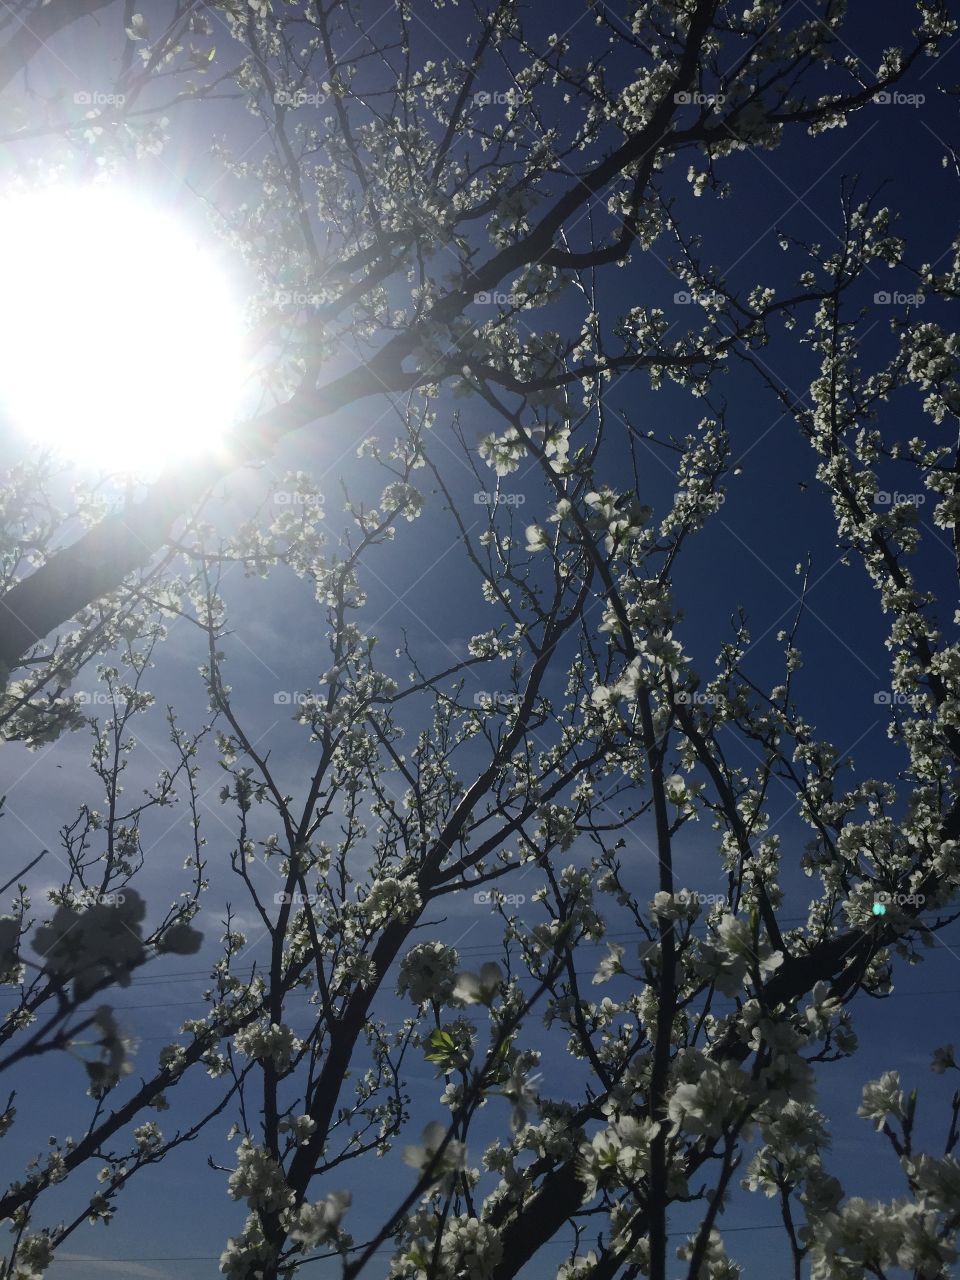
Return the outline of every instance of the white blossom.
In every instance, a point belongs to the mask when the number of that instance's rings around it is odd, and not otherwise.
[[[19,1242],[14,1270],[12,1274],[12,1280],[40,1280],[55,1258],[50,1236],[45,1232],[35,1234],[27,1234]]]
[[[420,1005],[431,1000],[443,1002],[452,995],[456,978],[457,953],[454,949],[440,942],[428,942],[415,945],[401,961],[397,989],[399,995],[407,994],[414,1004]]]
[[[237,1166],[228,1179],[228,1191],[233,1199],[245,1199],[249,1207],[273,1212],[288,1207],[293,1201],[294,1195],[287,1185],[283,1170],[264,1148],[258,1146],[246,1135],[242,1140],[237,1153]]]
[[[291,1028],[285,1025],[261,1021],[253,1023],[237,1031],[234,1040],[237,1049],[247,1056],[261,1061],[270,1060],[276,1071],[283,1073],[289,1069],[293,1058],[301,1049],[302,1044]]]
[[[316,1248],[332,1238],[336,1232],[343,1214],[352,1201],[352,1194],[347,1191],[334,1191],[323,1200],[310,1204],[305,1204],[292,1212],[287,1230],[291,1238],[299,1242],[308,1250]]]
[[[613,943],[608,943],[608,954],[601,962],[592,979],[593,985],[598,985],[607,981],[616,974],[624,971],[621,959],[625,949],[621,944]]]
[[[504,981],[504,976],[498,964],[494,962],[485,962],[481,967],[479,974],[469,971],[463,971],[457,974],[453,994],[454,998],[468,1004],[476,1003],[489,1004]]]
[[[420,1144],[411,1144],[404,1147],[403,1154],[404,1162],[422,1176],[431,1165],[431,1177],[434,1182],[448,1183],[463,1166],[465,1157],[465,1147],[463,1143],[451,1138],[437,1159],[437,1155],[447,1134],[447,1129],[440,1122],[432,1121],[424,1128]]]
[[[441,1264],[446,1275],[460,1277],[464,1280],[489,1280],[503,1256],[503,1247],[497,1229],[473,1216],[462,1214],[448,1220],[441,1237]]]
[[[861,1117],[872,1120],[878,1130],[882,1129],[888,1115],[892,1115],[898,1119],[905,1118],[905,1098],[900,1086],[900,1076],[898,1072],[888,1071],[877,1080],[865,1083],[862,1093],[862,1100],[857,1113]]]
[[[103,982],[110,981],[129,986],[131,971],[145,959],[140,929],[146,910],[142,897],[134,890],[126,888],[120,902],[98,904],[79,911],[67,906],[60,906],[51,920],[36,930],[32,940],[33,949],[41,956],[45,971],[64,981],[73,979],[78,997],[87,994]]]

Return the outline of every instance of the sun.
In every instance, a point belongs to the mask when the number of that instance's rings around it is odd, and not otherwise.
[[[175,215],[121,188],[97,184],[77,187],[57,186],[0,196],[0,412],[31,442],[90,469],[150,477],[176,463],[214,452],[236,418],[245,391],[242,312],[234,287],[213,246]]]

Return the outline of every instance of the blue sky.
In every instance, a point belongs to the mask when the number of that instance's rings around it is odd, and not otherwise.
[[[853,755],[860,775],[889,776],[902,762],[885,737],[886,711],[874,697],[889,686],[882,614],[860,568],[838,563],[828,500],[814,482],[815,457],[753,373],[735,361],[717,385],[742,476],[730,479],[724,507],[680,558],[676,594],[685,611],[683,640],[705,680],[738,604],[746,609],[754,639],[749,665],[759,684],[776,681],[782,659],[775,632],[793,619],[798,585],[793,566],[811,556],[814,585],[799,642],[805,656],[796,698],[821,735]],[[957,176],[940,161],[955,131],[956,107],[934,91],[939,65],[929,61],[904,88],[928,95],[921,107],[889,105],[864,109],[843,129],[812,139],[794,133],[776,153],[745,154],[727,162],[724,175],[735,185],[731,201],[694,200],[679,174],[678,206],[706,236],[705,255],[727,272],[734,288],[766,282],[788,289],[800,267],[794,256],[788,277],[775,232],[828,242],[837,223],[840,178],[859,173],[864,195],[884,182],[883,202],[901,211],[908,261],[936,260],[954,234]],[[899,1192],[895,1162],[855,1111],[862,1081],[890,1068],[901,1070],[908,1085],[922,1085],[923,1119],[945,1117],[949,1086],[928,1071],[932,1048],[954,1037],[960,990],[960,923],[948,928],[920,968],[900,967],[891,999],[859,1002],[853,1017],[862,1048],[852,1062],[821,1068],[820,1102],[835,1126],[832,1168],[853,1195],[886,1196]],[[131,1182],[112,1226],[79,1230],[49,1273],[56,1280],[89,1280],[104,1274],[200,1279],[217,1273],[214,1259],[243,1216],[225,1196],[225,1176],[206,1167],[206,1156],[229,1165],[232,1148],[224,1136],[232,1117],[217,1120],[191,1145]],[[269,741],[274,765],[295,791],[303,786],[305,737],[274,696],[314,688],[327,654],[317,646],[323,623],[307,587],[281,572],[265,584],[234,573],[228,585],[232,629],[227,672],[247,724]],[[404,628],[428,668],[463,655],[467,637],[492,621],[454,549],[454,526],[433,496],[424,516],[374,557],[362,580],[369,597],[363,616],[391,655]],[[52,850],[28,879],[38,891],[56,878],[56,831],[93,792],[85,736],[79,732],[32,756],[14,744],[4,747],[7,865],[17,867],[43,847]],[[232,477],[219,501],[225,525],[242,515],[270,476],[298,466],[320,477],[335,501],[338,474],[361,487],[376,482],[354,456],[355,440],[372,427],[392,438],[395,425],[370,403],[286,441],[265,472]],[[114,1002],[147,1065],[185,1017],[200,1015],[206,963],[217,951],[209,944],[199,958],[165,959],[141,974]],[[6,1167],[14,1173],[53,1134],[76,1133],[85,1111],[82,1070],[67,1057],[34,1063],[10,1082],[21,1091],[21,1116],[6,1143]],[[172,700],[195,725],[204,705],[196,668],[204,658],[203,639],[186,623],[175,623],[151,681],[159,705]],[[770,1274],[783,1246],[769,1202],[737,1194],[730,1207],[728,1249],[751,1277]],[[610,395],[611,409],[642,427],[683,435],[707,410],[680,391],[650,392],[641,375],[621,382]],[[212,885],[200,924],[214,945],[229,884],[225,857],[234,831],[216,798],[222,780],[211,766],[202,779]],[[163,813],[147,837],[153,847],[139,884],[151,908],[165,905],[181,887],[185,830]],[[610,315],[638,302],[670,306],[679,284],[656,254],[640,256],[608,285],[604,306]],[[499,934],[489,908],[456,899],[434,935],[459,944],[468,968],[489,957]],[[401,1198],[410,1175],[394,1159],[366,1164],[349,1222],[358,1240],[383,1207]],[[476,482],[441,441],[457,408],[470,441],[494,425],[476,401],[441,401],[434,454],[468,513]],[[802,916],[811,890],[797,868],[806,836],[784,787],[771,803],[783,841],[787,918]],[[678,844],[678,881],[708,893],[721,888],[708,827],[686,827]],[[181,145],[150,171],[154,185],[190,206],[176,175],[203,168],[205,116],[195,116],[196,147]],[[952,608],[949,549],[926,508],[920,510],[923,571]],[[889,0],[855,17],[855,51],[873,66],[901,6]],[[776,376],[801,393],[814,371],[810,357],[788,334],[762,354]],[[160,715],[144,720],[129,791],[169,759]],[[672,483],[661,450],[643,452],[642,499],[661,509]],[[196,1114],[215,1096],[204,1077],[178,1089],[179,1103],[161,1123]],[[415,1118],[439,1116],[431,1067],[410,1074]],[[650,831],[640,824],[628,840],[639,883],[655,883]],[[577,1085],[561,1055],[545,1055],[543,1092],[568,1097]],[[873,308],[863,349],[866,364],[890,351],[886,312]],[[545,496],[534,475],[523,473],[509,479],[510,491],[525,494],[518,523],[534,518]],[[506,1127],[506,1104],[493,1099],[485,1110],[481,1138]],[[900,415],[919,413],[915,399],[892,404],[885,427],[904,435]],[[389,1023],[404,1012],[388,981],[376,1007]],[[551,1276],[558,1258],[551,1251],[529,1267],[530,1278]],[[627,455],[612,443],[606,466],[617,476]],[[573,1],[551,7],[550,19],[581,16]],[[589,976],[604,951],[584,951],[579,968]],[[247,963],[262,954],[262,940],[251,927]],[[899,272],[875,283],[878,290],[908,279]],[[305,1026],[306,1004],[292,1025]],[[676,306],[678,329],[689,313]],[[68,1183],[63,1204],[75,1203]]]

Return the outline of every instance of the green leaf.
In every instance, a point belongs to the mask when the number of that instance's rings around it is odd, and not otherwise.
[[[441,1028],[437,1028],[428,1036],[427,1043],[430,1051],[425,1054],[426,1060],[444,1066],[453,1066],[459,1054],[457,1044],[452,1035]]]

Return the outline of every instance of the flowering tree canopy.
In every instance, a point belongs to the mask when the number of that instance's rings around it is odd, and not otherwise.
[[[897,211],[847,178],[820,243],[777,227],[773,266],[745,261],[771,220],[759,201],[736,205],[738,164],[758,154],[772,174],[794,145],[818,156],[836,131],[932,87],[958,24],[940,0],[903,4],[872,67],[853,52],[865,38],[841,0],[637,0],[581,6],[565,20],[515,1],[396,0],[378,12],[341,0],[145,4],[14,3],[0,55],[0,129],[23,181],[126,180],[205,163],[203,204],[245,282],[255,406],[213,460],[142,485],[71,482],[50,458],[27,455],[8,469],[0,495],[0,719],[7,753],[91,741],[78,808],[53,818],[66,876],[40,900],[28,866],[2,875],[0,1064],[12,1082],[0,1133],[14,1141],[36,1059],[77,1058],[77,1124],[0,1188],[7,1277],[39,1277],[82,1224],[123,1215],[125,1185],[187,1148],[241,1213],[218,1264],[234,1280],[279,1280],[333,1254],[345,1280],[384,1270],[404,1280],[507,1280],[532,1264],[570,1280],[725,1280],[742,1274],[722,1216],[733,1193],[776,1200],[794,1276],[947,1277],[960,1249],[959,1092],[941,1155],[920,1148],[917,1094],[892,1071],[864,1069],[861,1117],[884,1137],[899,1194],[870,1201],[837,1178],[818,1089],[857,1049],[856,1012],[960,914],[960,656],[955,588],[960,567],[960,349],[948,306],[960,293],[960,240],[919,249],[897,230]],[[890,664],[876,701],[886,734],[883,772],[862,769],[805,712],[802,643],[815,576],[806,563],[771,677],[736,599],[704,629],[687,622],[685,573],[748,484],[741,406],[763,393],[779,412],[777,430],[807,450],[831,546],[872,591],[872,629]],[[145,968],[194,954],[209,969],[203,1009],[157,1052],[131,1043],[114,997]],[[97,47],[83,89],[56,92],[56,51],[72,37]],[[419,644],[389,615],[389,583],[405,581],[425,619]],[[464,912],[482,904],[498,931],[478,952],[465,944]],[[380,1159],[395,1171],[392,1201],[366,1195],[366,1170]],[[710,238],[726,218],[747,229],[739,261]],[[789,808],[807,829],[800,844],[774,830]],[[691,848],[710,870],[685,880]],[[933,1070],[959,1069],[943,1045]]]

